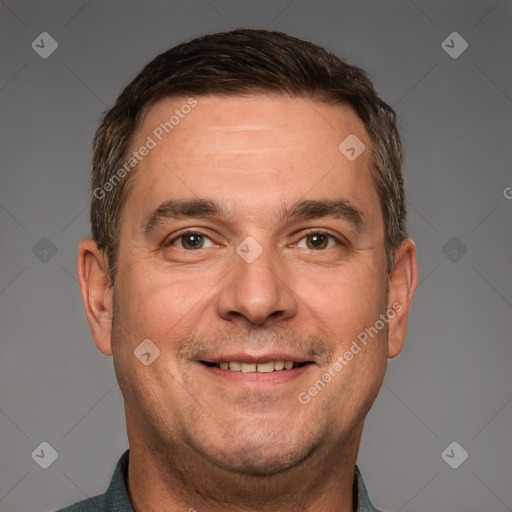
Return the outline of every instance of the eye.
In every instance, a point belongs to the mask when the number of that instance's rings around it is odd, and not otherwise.
[[[315,231],[309,233],[300,240],[297,245],[299,247],[305,247],[300,245],[303,239],[306,244],[305,248],[313,250],[321,250],[334,247],[336,243],[341,244],[340,240],[335,237],[327,232],[319,231]],[[330,244],[331,240],[334,242]]]
[[[197,232],[186,232],[188,233],[183,233],[176,237],[171,240],[164,245],[169,246],[175,246],[179,243],[178,247],[188,250],[195,250],[213,246],[209,237],[201,233]],[[210,245],[204,245],[208,244],[209,241]]]

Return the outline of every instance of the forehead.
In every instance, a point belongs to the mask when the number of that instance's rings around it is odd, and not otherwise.
[[[263,149],[272,149],[279,150],[290,143],[301,139],[302,145],[295,147],[295,154],[300,155],[307,152],[312,146],[316,149],[326,149],[337,156],[338,144],[342,135],[356,134],[370,142],[363,122],[349,104],[329,104],[305,98],[292,98],[282,95],[262,95],[248,96],[208,96],[173,98],[164,98],[151,107],[146,114],[136,139],[139,142],[149,134],[153,137],[158,145],[178,145],[192,136],[201,137],[201,149],[211,143],[219,144],[220,139],[225,139],[221,149],[233,153],[238,150]],[[280,137],[272,140],[268,137],[278,133]],[[173,156],[179,158],[180,152]]]
[[[341,191],[352,201],[361,203],[377,199],[370,175],[372,145],[363,123],[351,107],[344,104],[328,104],[307,99],[282,96],[261,95],[257,96],[198,96],[192,101],[188,98],[167,98],[159,101],[148,111],[132,146],[133,151],[150,141],[154,146],[137,166],[137,178],[130,195],[147,198],[149,207],[171,198],[196,196],[215,195],[225,203],[238,204],[246,209],[286,203],[289,198],[337,197]],[[345,139],[358,152],[365,148],[356,159],[347,159]]]

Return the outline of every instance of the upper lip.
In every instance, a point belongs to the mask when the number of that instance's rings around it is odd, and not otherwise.
[[[214,355],[201,359],[201,361],[216,363],[223,361],[229,362],[229,361],[253,364],[256,363],[264,363],[272,361],[292,361],[297,363],[310,362],[315,362],[311,358],[307,358],[297,355],[282,353],[249,354],[247,353],[232,353],[230,354],[226,354]]]

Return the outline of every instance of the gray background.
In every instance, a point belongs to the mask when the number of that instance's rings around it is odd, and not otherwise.
[[[1,357],[0,362],[0,510],[4,512],[45,512],[104,491],[120,453],[127,447],[123,407],[111,360],[96,349],[83,313],[75,271],[77,243],[89,233],[87,203],[92,136],[101,113],[114,102],[122,87],[155,55],[177,43],[201,34],[243,26],[283,30],[323,45],[368,71],[382,97],[397,109],[405,148],[410,232],[418,247],[421,282],[415,297],[405,349],[399,358],[391,362],[383,387],[365,427],[359,462],[375,506],[392,511],[512,511],[511,304],[512,300],[510,224],[512,200],[506,198],[511,182],[511,1],[452,1],[403,0],[385,1],[337,1],[287,0],[256,2],[219,0],[167,1],[6,1],[0,2],[0,156],[1,181],[0,196],[1,259],[0,266]],[[458,469],[452,469],[440,455],[452,441],[457,441],[470,455]],[[58,452],[58,459],[47,469],[40,468],[30,454],[45,440]],[[45,30],[58,42],[58,48],[47,60],[40,57],[30,45]],[[454,60],[441,44],[455,30],[468,42],[468,49]],[[49,243],[40,238],[49,238],[58,251],[52,256]],[[459,51],[461,41],[447,42]],[[461,452],[456,449],[451,460],[457,460]]]

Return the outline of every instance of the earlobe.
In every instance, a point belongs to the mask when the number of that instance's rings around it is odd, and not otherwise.
[[[112,320],[112,309],[113,305],[112,296],[113,292],[106,266],[103,252],[92,238],[86,238],[79,244],[77,268],[83,304],[92,335],[99,350],[106,355],[112,355],[111,344]]]
[[[394,315],[389,314],[388,357],[391,358],[395,357],[401,352],[405,340],[409,310],[417,285],[418,279],[418,275],[416,259],[416,247],[414,243],[411,239],[406,239],[401,243],[396,252],[396,257],[394,267],[389,279],[389,300],[388,305],[389,311],[394,310]]]

